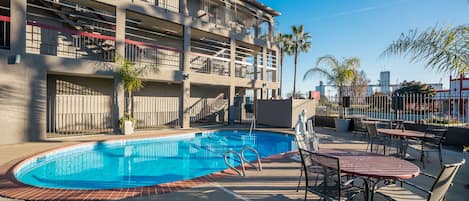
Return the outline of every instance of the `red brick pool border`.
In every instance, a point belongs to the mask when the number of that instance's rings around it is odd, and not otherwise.
[[[173,182],[155,185],[154,186],[130,188],[122,188],[106,190],[75,190],[53,189],[38,187],[27,185],[18,181],[14,175],[15,170],[25,161],[31,158],[49,153],[60,149],[73,147],[74,146],[81,146],[87,144],[97,143],[95,142],[88,142],[69,145],[40,152],[32,155],[11,161],[6,164],[0,166],[0,195],[7,198],[27,200],[115,200],[136,197],[140,197],[167,193],[190,188],[203,184],[216,181],[218,179],[224,177],[238,175],[235,171],[228,169],[192,179]],[[292,152],[288,152],[268,157],[262,160],[263,163],[268,163],[270,160],[283,158],[292,154]],[[128,139],[146,138],[154,138],[148,136],[135,137],[107,140],[103,140],[106,142]],[[179,132],[179,134],[195,133],[193,132]],[[248,167],[247,163],[245,166]],[[172,135],[164,135],[168,136]]]

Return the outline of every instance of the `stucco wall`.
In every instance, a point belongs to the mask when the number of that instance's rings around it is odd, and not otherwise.
[[[277,127],[286,127],[290,128],[294,127],[298,119],[298,115],[305,109],[307,118],[308,119],[314,116],[315,108],[318,102],[314,100],[293,100],[289,99],[287,100],[259,100],[257,104],[257,123]]]

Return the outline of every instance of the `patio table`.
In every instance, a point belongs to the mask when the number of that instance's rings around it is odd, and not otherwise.
[[[410,130],[392,129],[377,129],[377,132],[383,135],[385,135],[402,139],[402,140],[415,139],[431,138],[435,136],[434,135],[423,132]],[[406,160],[415,160],[414,158],[407,154],[408,142],[406,142],[402,148],[403,150],[399,151]]]
[[[330,155],[339,158],[340,168],[341,172],[360,177],[364,180],[365,193],[364,191],[365,200],[373,200],[374,193],[376,189],[376,186],[380,181],[387,180],[408,179],[413,178],[419,175],[420,171],[419,167],[405,160],[389,156],[385,156],[367,152],[330,149],[321,149],[319,153]]]
[[[392,129],[377,129],[377,132],[382,134],[391,136],[395,137],[406,138],[419,139],[426,138],[430,138],[434,137],[433,135],[429,134],[425,134],[425,132],[416,131],[410,130]]]

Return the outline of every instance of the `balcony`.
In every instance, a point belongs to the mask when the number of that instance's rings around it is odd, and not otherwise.
[[[31,54],[50,55],[66,58],[83,59],[87,59],[103,61],[114,61],[115,49],[115,38],[112,36],[105,35],[95,32],[94,33],[82,31],[77,31],[75,30],[52,26],[34,21],[28,21],[26,29],[26,52]]]
[[[190,54],[190,67],[192,71],[193,72],[210,74],[222,76],[229,76],[230,74],[230,59],[223,58],[192,52]]]
[[[135,63],[138,67],[155,67],[174,70],[179,70],[180,62],[181,57],[180,50],[174,48],[161,46],[160,45],[144,43],[137,41],[126,39],[125,50],[125,58],[130,61]]]

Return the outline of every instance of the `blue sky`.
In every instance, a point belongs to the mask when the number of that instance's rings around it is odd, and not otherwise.
[[[443,82],[447,86],[450,74],[434,72],[427,69],[420,63],[410,63],[408,59],[400,57],[380,58],[379,56],[384,49],[403,32],[416,28],[422,30],[438,25],[444,26],[465,24],[469,24],[469,0],[260,0],[260,1],[281,12],[282,16],[275,19],[279,22],[277,30],[286,33],[290,32],[290,26],[294,24],[303,24],[306,31],[312,34],[312,47],[307,54],[301,54],[298,70],[297,88],[303,92],[313,90],[321,78],[316,76],[306,81],[302,80],[304,72],[313,66],[317,58],[327,54],[331,54],[338,58],[342,58],[355,56],[361,59],[361,66],[373,84],[377,83],[380,71],[385,70],[391,71],[391,83],[401,82],[405,80],[415,80],[427,82]],[[292,91],[293,81],[293,57],[287,57],[284,64],[283,89],[284,94]]]

